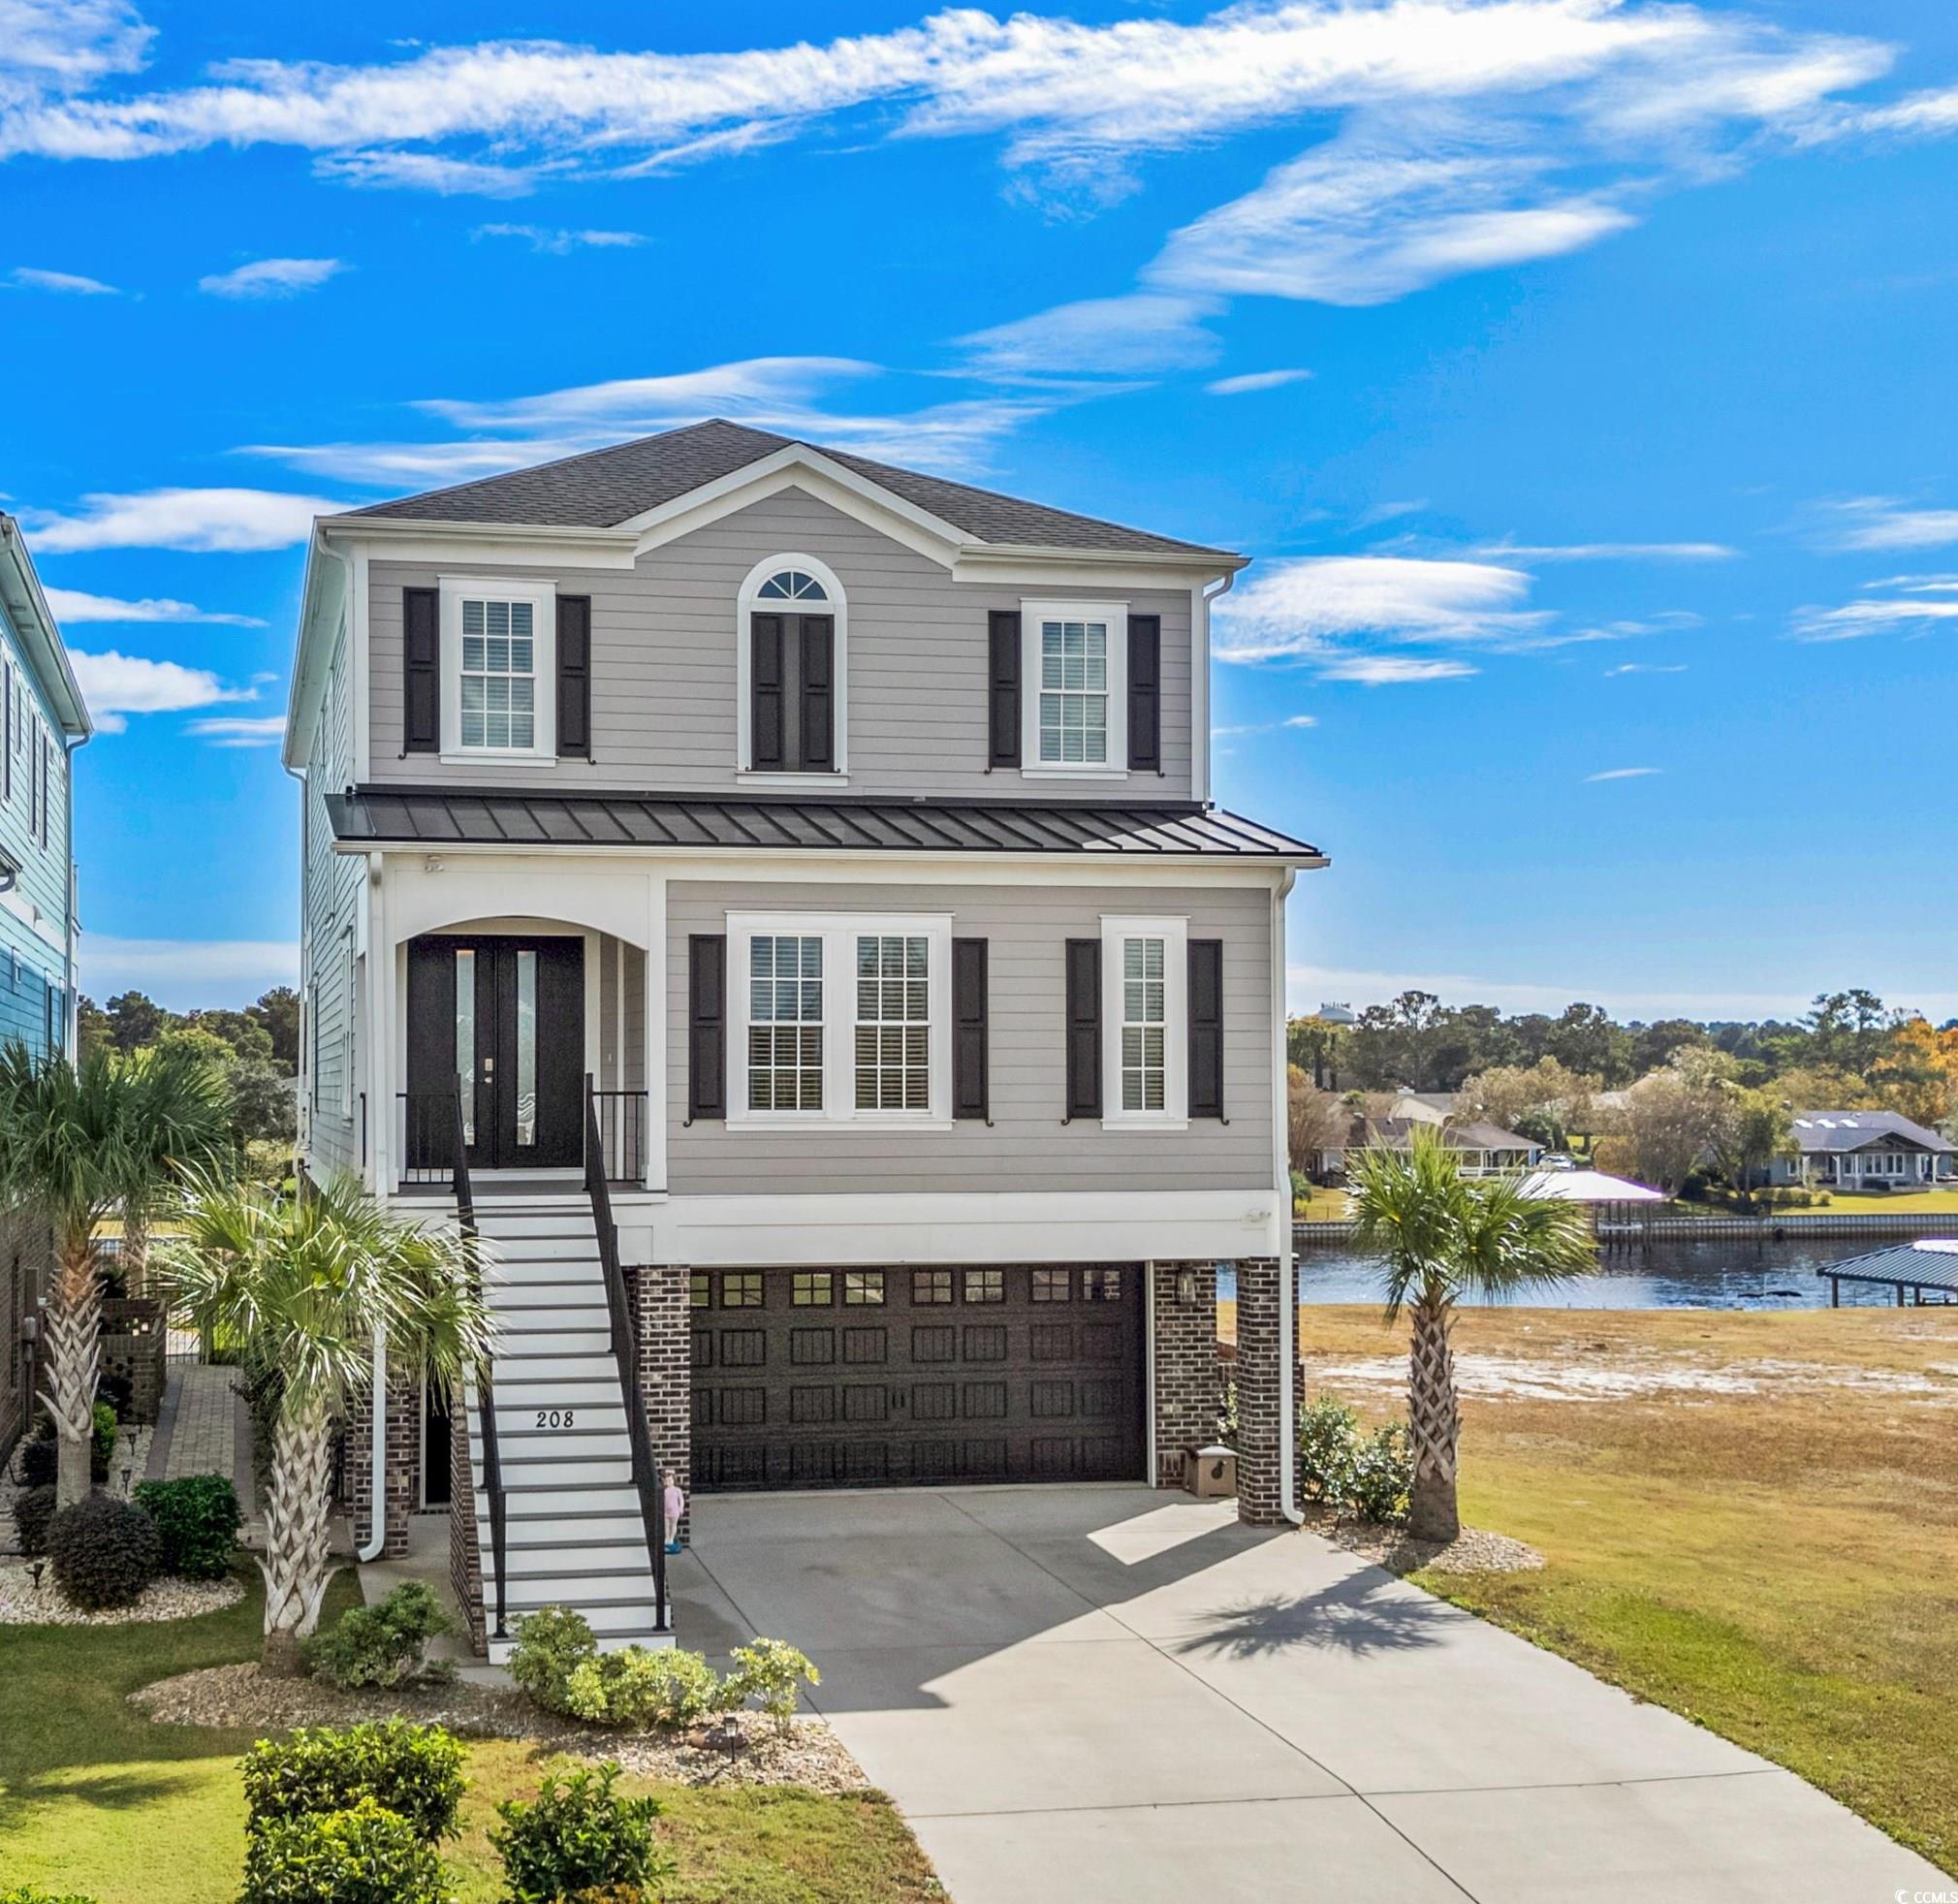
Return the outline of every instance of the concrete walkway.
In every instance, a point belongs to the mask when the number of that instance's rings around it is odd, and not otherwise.
[[[1479,1904],[1859,1904],[1958,1886],[1793,1776],[1304,1534],[1243,1530],[1231,1507],[1128,1488],[1047,1488],[708,1499],[695,1504],[695,1549],[673,1565],[680,1642],[717,1654],[758,1633],[792,1640],[815,1658],[824,1679],[814,1702],[912,1824],[957,1904],[1187,1904],[1205,1899]]]

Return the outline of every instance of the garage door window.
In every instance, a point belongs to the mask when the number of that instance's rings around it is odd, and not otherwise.
[[[883,1271],[851,1271],[844,1274],[844,1301],[847,1306],[880,1306],[885,1301],[885,1276]]]
[[[834,1278],[831,1272],[797,1272],[793,1278],[792,1304],[797,1307],[827,1306],[833,1302]]]
[[[913,1270],[912,1275],[912,1300],[915,1305],[951,1304],[954,1300],[953,1272],[948,1269]]]
[[[963,1296],[966,1304],[992,1304],[1004,1302],[1003,1271],[996,1269],[966,1269],[963,1280]]]

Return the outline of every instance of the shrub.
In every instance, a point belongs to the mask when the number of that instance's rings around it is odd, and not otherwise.
[[[783,1732],[792,1725],[798,1707],[801,1684],[819,1685],[820,1674],[805,1654],[785,1641],[758,1637],[748,1645],[735,1649],[731,1655],[735,1667],[726,1689],[736,1704],[752,1698]]]
[[[733,1709],[742,1702],[743,1695],[719,1677],[701,1655],[675,1648],[650,1650],[635,1646],[584,1660],[573,1669],[566,1683],[564,1710],[589,1723],[629,1728],[681,1728]]]
[[[454,1831],[463,1788],[461,1744],[440,1727],[418,1727],[395,1718],[339,1731],[324,1728],[297,1729],[286,1741],[260,1740],[245,1757],[242,1768],[250,1829],[256,1833],[275,1823],[348,1811],[368,1798],[407,1821],[419,1838],[431,1844]]]
[[[134,1384],[131,1375],[120,1371],[106,1371],[100,1375],[98,1384],[98,1399],[111,1408],[118,1421],[128,1421],[133,1406]]]
[[[1343,1489],[1346,1469],[1357,1429],[1357,1417],[1352,1408],[1331,1395],[1317,1395],[1299,1408],[1297,1422],[1297,1484],[1306,1501],[1334,1504]]]
[[[1413,1473],[1413,1458],[1407,1428],[1401,1422],[1380,1425],[1372,1435],[1355,1441],[1347,1470],[1342,1507],[1369,1521],[1394,1523],[1406,1519]]]
[[[1392,1422],[1363,1436],[1354,1410],[1332,1396],[1318,1396],[1300,1409],[1297,1427],[1297,1476],[1301,1495],[1340,1512],[1377,1522],[1395,1522],[1405,1518],[1412,1478],[1412,1453],[1405,1425]]]
[[[154,1523],[139,1507],[95,1493],[56,1513],[48,1524],[47,1537],[55,1581],[72,1604],[89,1611],[131,1605],[157,1575],[161,1548]]]
[[[22,1485],[31,1488],[54,1484],[57,1478],[58,1451],[52,1418],[44,1412],[38,1414],[32,1434],[23,1441],[20,1449],[19,1470]]]
[[[0,1904],[98,1904],[95,1899],[80,1893],[70,1892],[57,1894],[46,1891],[34,1886],[21,1886],[0,1890]]]
[[[47,1552],[47,1529],[57,1509],[57,1490],[52,1481],[28,1488],[16,1496],[13,1508],[13,1515],[21,1555],[32,1558],[44,1555]]]
[[[225,1577],[236,1550],[242,1513],[232,1480],[218,1474],[203,1474],[171,1480],[143,1481],[135,1488],[135,1501],[157,1524],[164,1571],[190,1579],[208,1580]]]
[[[588,1623],[577,1612],[552,1605],[517,1620],[516,1640],[507,1667],[515,1683],[537,1703],[551,1711],[569,1712],[567,1684],[578,1667],[598,1657],[598,1648]]]
[[[117,1440],[118,1426],[115,1410],[109,1403],[98,1401],[94,1405],[92,1414],[93,1427],[91,1448],[91,1479],[98,1485],[107,1481]]]
[[[248,1836],[240,1904],[454,1904],[439,1856],[408,1820],[366,1796],[345,1810],[272,1819],[255,1826]]]
[[[535,1801],[504,1800],[495,1808],[504,1825],[489,1834],[504,1864],[508,1896],[516,1904],[554,1904],[594,1892],[624,1900],[672,1874],[675,1860],[654,1846],[651,1822],[660,1813],[656,1800],[616,1796],[613,1789],[620,1767],[610,1761],[593,1769],[548,1777]]]
[[[455,1668],[446,1662],[434,1666],[425,1659],[428,1640],[452,1630],[452,1623],[432,1590],[421,1581],[407,1581],[396,1587],[378,1605],[348,1610],[332,1628],[316,1634],[302,1644],[302,1658],[307,1670],[343,1689],[391,1687],[418,1678],[448,1678]]]

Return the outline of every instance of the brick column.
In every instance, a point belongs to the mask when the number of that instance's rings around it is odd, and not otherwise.
[[[1156,1262],[1151,1266],[1155,1486],[1182,1487],[1184,1449],[1213,1444],[1217,1435],[1216,1336],[1216,1277],[1213,1263]],[[1187,1273],[1194,1281],[1189,1301],[1179,1301],[1179,1281]]]
[[[1236,1363],[1239,1429],[1238,1490],[1240,1520],[1252,1525],[1280,1525],[1283,1519],[1279,1505],[1279,1452],[1282,1436],[1292,1428],[1280,1420],[1280,1367],[1281,1264],[1276,1259],[1252,1259],[1237,1262],[1237,1352]]]
[[[386,1402],[384,1511],[386,1526],[382,1558],[399,1558],[407,1553],[409,1518],[417,1497],[421,1425],[420,1385],[391,1366]],[[371,1538],[372,1417],[370,1398],[363,1393],[350,1401],[346,1420],[346,1476],[344,1486],[356,1544],[363,1544]]]
[[[459,1384],[451,1415],[450,1578],[457,1601],[464,1615],[471,1653],[480,1658],[488,1655],[488,1626],[473,1469],[469,1441],[470,1413]]]
[[[691,1331],[688,1305],[689,1272],[685,1266],[669,1264],[633,1267],[625,1271],[634,1307],[638,1351],[640,1401],[646,1412],[656,1468],[673,1468],[690,1506],[679,1526],[682,1543],[690,1539],[691,1468]]]

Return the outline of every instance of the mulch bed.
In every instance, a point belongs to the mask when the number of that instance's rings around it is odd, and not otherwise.
[[[1309,1507],[1306,1524],[1320,1535],[1374,1565],[1402,1576],[1422,1570],[1458,1573],[1491,1573],[1540,1570],[1546,1564],[1542,1553],[1520,1540],[1489,1531],[1464,1528],[1452,1542],[1413,1539],[1404,1527],[1353,1519],[1315,1518]]]
[[[394,1717],[445,1728],[463,1736],[528,1740],[584,1758],[616,1760],[629,1771],[650,1779],[699,1786],[729,1784],[798,1787],[835,1794],[867,1790],[869,1782],[832,1730],[821,1720],[798,1719],[785,1735],[760,1713],[740,1714],[742,1744],[736,1755],[699,1745],[680,1734],[621,1732],[579,1725],[539,1709],[521,1692],[462,1681],[350,1693],[316,1680],[266,1676],[255,1662],[198,1670],[155,1682],[129,1695],[130,1702],[160,1723],[278,1733],[305,1724],[342,1726]]]

